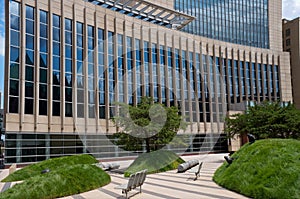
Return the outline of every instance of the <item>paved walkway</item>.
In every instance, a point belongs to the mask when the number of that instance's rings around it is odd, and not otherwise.
[[[146,180],[142,188],[142,193],[140,194],[138,188],[129,192],[128,197],[135,199],[211,199],[230,199],[234,198],[239,199],[247,198],[243,196],[220,187],[212,181],[213,172],[223,163],[225,154],[212,154],[210,155],[186,156],[182,157],[184,160],[197,159],[204,162],[198,180],[192,181],[195,175],[192,173],[176,173],[176,170],[163,173],[147,175]],[[123,176],[123,175],[112,172],[108,172],[111,176],[111,183],[101,188],[80,194],[62,198],[65,199],[109,199],[116,198],[121,199],[125,198],[125,195],[121,193],[121,190],[113,188],[128,181]],[[132,161],[119,161],[121,168],[125,168],[129,166]],[[10,184],[6,183],[0,183],[0,191],[14,185]],[[0,179],[5,175],[6,169],[0,173]]]

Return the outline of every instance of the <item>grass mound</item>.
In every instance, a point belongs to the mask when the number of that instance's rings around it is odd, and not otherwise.
[[[263,199],[270,198],[278,199],[287,198],[300,198],[300,141],[294,140],[271,139],[269,140],[260,140],[251,145],[247,144],[232,156],[235,159],[231,165],[224,163],[216,172],[213,178],[215,182],[224,187],[252,198],[259,198]]]
[[[3,180],[1,181],[4,182],[21,181],[32,177],[35,176],[41,175],[41,171],[45,170],[46,169],[54,170],[58,169],[62,167],[66,167],[79,164],[91,164],[99,162],[93,157],[85,154],[85,155],[68,156],[50,159],[34,164],[28,166],[24,168],[13,173]]]
[[[110,176],[101,169],[91,164],[97,162],[92,156],[86,155],[80,155],[77,157],[73,156],[57,158],[32,165],[18,171],[21,176],[28,176],[27,172],[32,172],[33,176],[26,179],[20,184],[16,185],[4,192],[0,194],[0,199],[17,199],[21,198],[40,199],[47,199],[60,197],[77,194],[101,187],[110,183]],[[41,174],[41,169],[50,168],[50,173]],[[14,179],[18,179],[16,171],[14,174]]]
[[[123,176],[128,177],[133,173],[146,169],[148,170],[147,174],[163,172],[171,170],[177,169],[178,165],[184,162],[178,155],[170,151],[160,150],[154,152],[142,154],[133,162],[125,172]]]

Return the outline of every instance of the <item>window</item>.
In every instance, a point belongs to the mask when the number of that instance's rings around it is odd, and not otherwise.
[[[60,52],[60,28],[61,28],[60,24],[60,20],[61,20],[60,16],[52,14],[53,22],[52,28],[53,36],[53,43],[52,41],[53,49],[53,58],[52,56],[53,62],[52,68],[53,70],[52,75],[53,85],[52,90],[53,88],[52,115],[55,116],[60,116],[60,88],[61,90],[60,83],[60,78],[61,80],[60,71],[60,63],[61,59]]]
[[[72,35],[73,35],[72,30],[72,20],[70,19],[65,19],[65,116],[68,117],[72,117],[73,115],[72,104],[73,100],[72,91],[73,91],[72,88],[73,85],[72,80],[73,75],[72,74],[72,64],[73,52],[72,48],[73,44]]]
[[[286,46],[290,46],[291,45],[291,41],[292,40],[288,39],[286,41]]]
[[[291,33],[291,30],[290,29],[286,29],[286,37],[289,37]]]

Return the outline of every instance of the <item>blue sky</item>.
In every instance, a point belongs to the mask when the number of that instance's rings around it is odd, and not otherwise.
[[[0,91],[3,91],[4,77],[4,36],[5,38],[4,29],[4,0],[0,0]],[[282,0],[283,4],[283,18],[290,19],[292,19],[300,16],[300,0]]]

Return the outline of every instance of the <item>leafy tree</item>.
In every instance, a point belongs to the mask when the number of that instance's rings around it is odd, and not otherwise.
[[[113,119],[113,121],[119,128],[119,132],[114,135],[115,140],[115,144],[122,146],[125,150],[132,151],[137,150],[141,150],[144,143],[146,144],[146,149],[148,154],[152,150],[156,150],[171,142],[177,133],[181,129],[185,129],[187,125],[183,122],[182,118],[179,114],[179,111],[177,107],[167,107],[161,104],[155,103],[153,99],[145,96],[137,106],[132,106],[124,104],[116,104],[120,107],[118,116]]]
[[[300,138],[300,111],[298,110],[290,103],[285,106],[278,102],[270,103],[272,102],[264,102],[253,106],[249,106],[247,110],[242,114],[237,114],[229,116],[225,118],[226,125],[225,132],[232,136],[239,134],[241,135],[249,133],[253,134],[257,139],[274,138]]]

